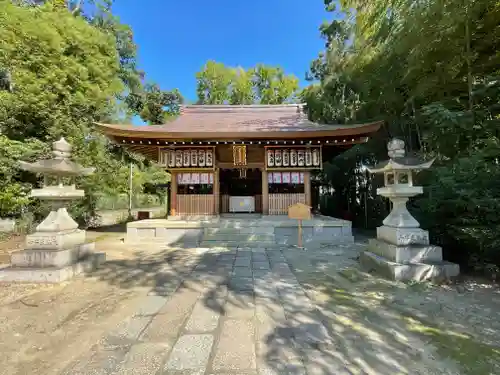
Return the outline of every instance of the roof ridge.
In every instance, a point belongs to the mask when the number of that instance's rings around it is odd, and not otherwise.
[[[240,105],[226,105],[228,104],[220,105],[182,105],[180,109],[181,114],[189,113],[212,112],[230,112],[234,113],[241,112],[241,113],[248,112],[253,112],[282,111],[299,113],[303,112],[304,103],[298,103],[296,104],[262,104]]]

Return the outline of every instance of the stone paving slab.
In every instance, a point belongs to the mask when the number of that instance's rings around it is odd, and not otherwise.
[[[144,296],[144,297],[138,301],[138,309],[134,316],[151,316],[156,314],[166,303],[168,299],[166,297],[154,295]]]
[[[141,343],[132,346],[130,350],[126,355],[123,362],[119,365],[117,371],[112,375],[148,375],[155,374],[159,371],[171,348],[170,344],[162,343]]]
[[[194,333],[209,332],[213,331],[218,327],[219,320],[221,313],[207,306],[204,300],[200,298],[196,303],[189,319],[186,324],[185,329],[186,332]]]
[[[241,291],[248,291],[253,290],[254,286],[253,283],[253,279],[250,277],[232,277],[229,283],[229,288],[230,290]]]
[[[240,320],[226,319],[223,323],[212,366],[214,371],[228,371],[249,370],[256,369],[256,357],[255,350],[254,325],[252,320]]]
[[[325,375],[326,373],[342,375],[351,375],[353,374],[347,367],[342,358],[342,355],[333,349],[331,350],[308,350],[304,351],[304,365],[307,375]]]
[[[234,267],[234,270],[232,271],[232,275],[238,277],[252,277],[253,275],[253,269],[252,267],[248,267],[244,266],[246,267]]]
[[[120,363],[124,360],[129,349],[129,347],[116,347],[111,350],[106,350],[102,347],[96,344],[91,350],[68,366],[60,375],[111,375],[117,370]]]
[[[129,346],[137,342],[140,336],[152,320],[152,316],[133,316],[120,322],[116,328],[103,337],[100,343],[104,348],[109,348]]]
[[[178,371],[187,370],[204,370],[207,365],[214,340],[214,336],[210,334],[190,334],[181,336],[173,348],[168,361],[165,367],[166,370],[174,370]]]
[[[224,307],[224,314],[226,318],[230,318],[249,319],[253,318],[255,314],[255,307],[254,296],[252,292],[245,293],[241,293],[230,291],[227,296]]]
[[[158,291],[164,286],[165,295],[145,295],[134,314],[118,324],[116,328],[103,337],[99,345],[71,366],[64,375],[116,375],[120,374],[189,375],[317,375],[336,374],[331,368],[343,375],[341,364],[330,354],[321,350],[332,350],[329,333],[314,313],[314,305],[305,294],[284,254],[286,247],[229,249],[212,249],[201,254],[195,253],[189,258],[182,252],[182,271],[177,275],[171,270],[168,274],[173,278],[164,280],[153,290]],[[304,358],[304,353],[312,357],[307,362]]]
[[[141,341],[151,341],[170,342],[177,337],[179,333],[200,295],[199,292],[187,289],[177,291],[166,303],[152,320],[141,336]]]
[[[270,266],[268,261],[260,261],[256,262],[253,262],[252,264],[252,268],[255,270],[270,270]]]
[[[249,257],[242,258],[238,257],[235,259],[234,266],[237,267],[250,267],[251,265],[251,258]]]
[[[301,360],[297,359],[293,359],[286,362],[278,361],[271,362],[267,362],[263,364],[259,367],[259,375],[306,375],[306,370]],[[337,375],[334,372],[330,373],[329,369],[325,369],[325,372],[321,375]]]

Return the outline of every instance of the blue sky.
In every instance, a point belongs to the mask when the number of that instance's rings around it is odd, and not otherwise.
[[[200,70],[206,61],[212,59],[230,66],[241,66],[247,68],[260,63],[283,66],[285,72],[295,74],[301,81],[301,85],[306,85],[304,77],[310,63],[324,47],[324,41],[320,38],[319,29],[320,23],[332,17],[324,9],[323,0],[252,0],[248,1],[228,0],[197,1],[155,0],[117,0],[113,7],[113,13],[119,16],[122,21],[132,27],[138,50],[140,68],[145,71],[148,80],[156,81],[164,89],[178,88],[188,101],[196,101],[196,86],[195,73]]]

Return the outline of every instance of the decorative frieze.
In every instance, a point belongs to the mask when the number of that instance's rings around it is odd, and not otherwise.
[[[265,151],[266,161],[266,169],[285,169],[289,168],[294,169],[321,169],[321,147],[319,146],[298,147],[286,148],[278,146],[268,146]]]
[[[304,184],[304,172],[268,172],[268,184]]]
[[[159,160],[160,164],[170,169],[201,168],[213,169],[214,164],[213,159],[214,152],[213,147],[209,148],[204,147],[202,148],[179,148],[175,149],[173,148],[160,150]]]
[[[178,185],[185,185],[214,184],[214,173],[198,172],[182,172],[177,174],[177,181]]]

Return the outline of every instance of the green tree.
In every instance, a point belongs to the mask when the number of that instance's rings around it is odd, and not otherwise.
[[[254,85],[256,93],[256,96],[260,104],[281,104],[294,99],[294,95],[298,89],[298,79],[292,75],[286,75],[280,67],[273,67],[260,64],[255,68],[253,76],[254,78]]]
[[[384,119],[386,123],[384,131],[367,144],[359,146],[331,161],[337,170],[335,176],[352,176],[345,179],[327,177],[342,196],[339,201],[349,202],[349,209],[354,212],[364,212],[360,204],[358,182],[360,165],[387,158],[385,146],[388,136],[403,136],[410,150],[427,157],[437,157],[436,167],[429,173],[421,176],[428,193],[416,201],[413,208],[417,216],[430,228],[435,240],[447,249],[454,248],[464,261],[474,256],[484,262],[500,262],[500,256],[495,251],[499,241],[500,218],[491,212],[498,209],[497,188],[487,180],[498,176],[500,108],[499,56],[496,52],[500,46],[498,23],[500,19],[500,5],[493,0],[457,2],[450,0],[421,2],[344,0],[337,9],[332,1],[325,1],[328,11],[341,13],[342,17],[319,28],[325,40],[325,51],[312,63],[309,78],[320,81],[302,92],[311,118],[318,121],[347,123]],[[374,212],[374,225],[379,225],[384,213]]]
[[[162,91],[157,84],[146,84],[143,90],[129,94],[126,99],[126,102],[129,108],[135,113],[139,114],[142,120],[151,125],[163,124],[173,118],[179,115],[180,106],[183,102],[183,99],[179,91],[176,89],[172,91]]]
[[[144,163],[138,157],[110,144],[106,138],[93,132],[91,123],[118,117],[119,107],[117,103],[119,97],[126,89],[123,73],[123,65],[115,33],[92,24],[89,19],[48,2],[38,6],[20,6],[7,2],[0,2],[0,66],[10,73],[13,90],[0,90],[0,130],[3,134],[1,162],[12,171],[0,170],[0,194],[2,201],[0,215],[20,214],[21,207],[25,202],[16,201],[15,196],[22,198],[21,192],[38,183],[37,176],[17,171],[17,161],[37,154],[42,144],[48,150],[52,141],[63,135],[74,147],[74,157],[81,164],[98,168],[94,175],[79,179],[78,184],[86,189],[87,195],[80,218],[92,217],[95,213],[97,197],[103,193],[114,194],[126,188],[128,179],[117,179],[114,173],[130,162],[139,166],[138,170],[146,175],[157,168]],[[167,174],[163,172],[164,181],[168,180]]]
[[[0,33],[3,37],[0,41],[0,65],[6,68],[11,73],[15,88],[13,92],[0,91],[0,128],[3,134],[13,139],[23,139],[33,137],[44,140],[53,139],[64,134],[73,141],[77,139],[82,140],[88,132],[88,124],[113,111],[114,103],[108,99],[121,91],[123,87],[118,77],[119,67],[117,54],[112,37],[92,27],[82,18],[74,17],[66,11],[54,8],[50,4],[35,8],[17,7],[4,1],[0,5]],[[23,25],[22,31],[18,26]]]
[[[230,99],[230,93],[229,89],[232,81],[233,75],[230,69],[223,65],[224,64],[213,61],[208,61],[201,70],[196,74],[198,102],[200,104],[224,104]]]
[[[201,71],[197,73],[197,91],[199,104],[252,104],[256,103],[265,104],[279,104],[294,101],[299,87],[298,80],[294,75],[286,75],[280,67],[273,67],[260,64],[256,67],[245,70],[241,67],[235,68],[228,67],[223,64],[212,61],[208,61]]]
[[[255,100],[255,97],[253,89],[252,74],[252,70],[246,72],[241,66],[232,70],[233,75],[230,90],[229,104],[238,105],[253,104]]]

